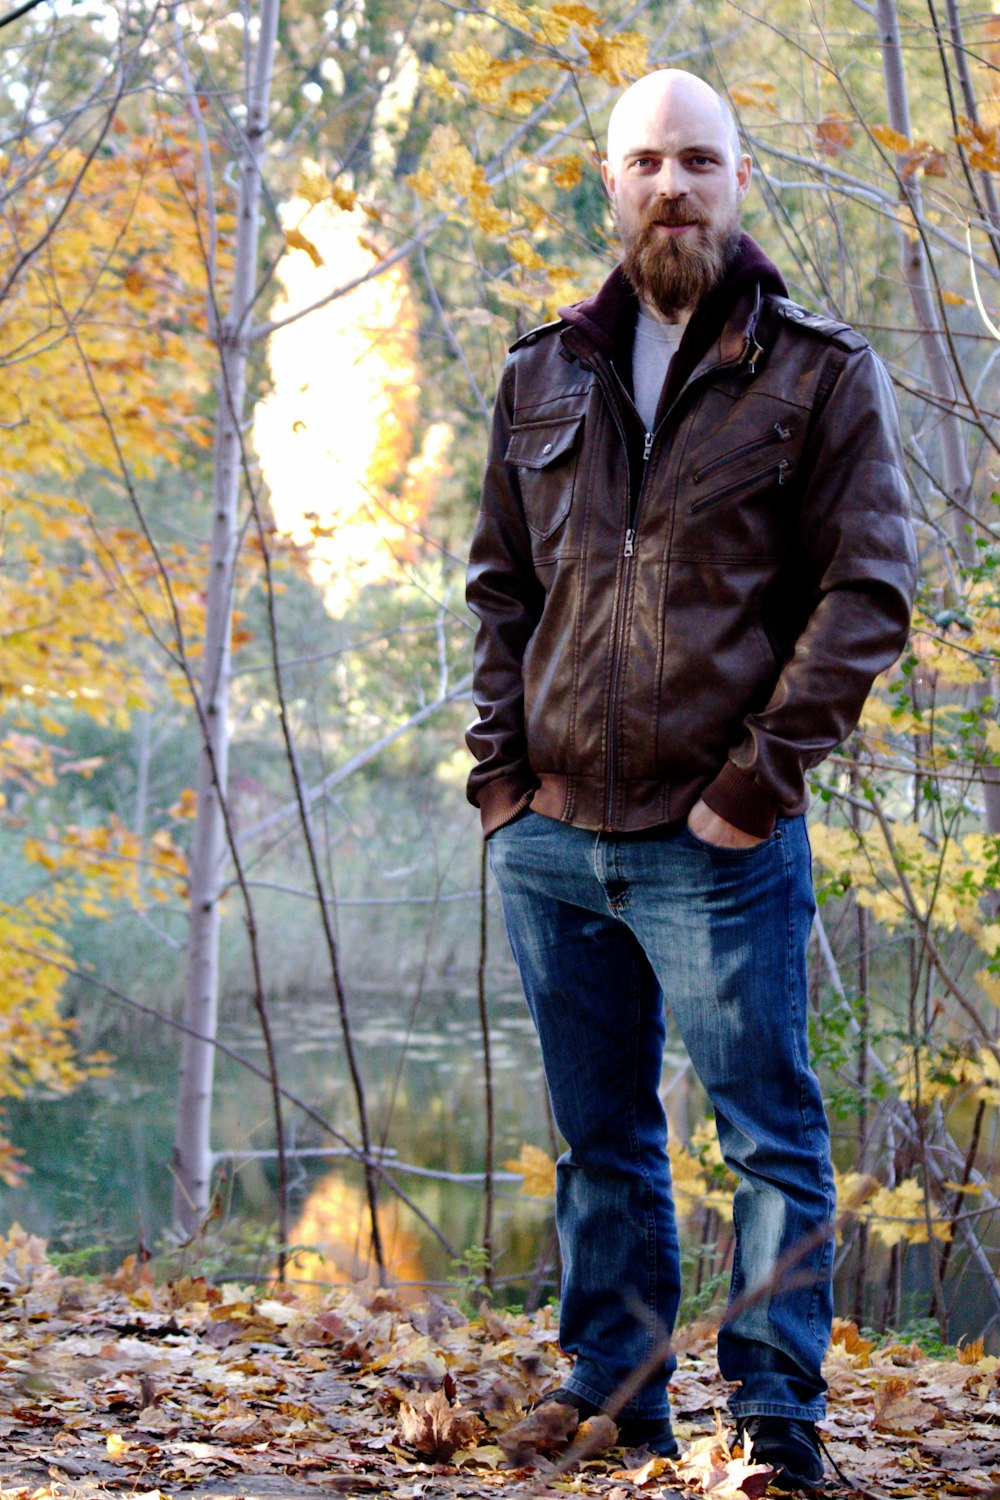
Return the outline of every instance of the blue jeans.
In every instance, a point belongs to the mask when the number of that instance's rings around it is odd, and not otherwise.
[[[772,837],[746,850],[720,849],[702,842],[681,824],[636,835],[610,835],[571,827],[528,810],[490,836],[488,849],[511,944],[540,1040],[555,1120],[569,1147],[558,1163],[556,1210],[563,1264],[560,1340],[576,1362],[567,1386],[593,1403],[602,1405],[674,1328],[682,1282],[662,1104],[658,1096],[665,1036],[664,996],[714,1110],[723,1157],[740,1179],[734,1202],[735,1243],[729,1315],[720,1331],[717,1357],[724,1378],[742,1383],[729,1400],[734,1417],[755,1413],[815,1420],[825,1413],[821,1362],[829,1342],[835,1201],[827,1126],[818,1083],[808,1061],[806,947],[814,912],[809,847],[803,818],[780,821]],[[667,1383],[676,1361],[670,1360],[624,1410],[632,1417],[667,1417]],[[780,1258],[805,1250],[770,1288]]]

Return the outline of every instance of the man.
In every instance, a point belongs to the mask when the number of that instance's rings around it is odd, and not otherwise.
[[[780,273],[738,226],[751,171],[727,106],[709,86],[686,72],[660,70],[626,91],[612,113],[603,176],[623,245],[623,260],[596,295],[514,343],[502,377],[469,572],[468,599],[478,618],[470,799],[479,806],[511,943],[539,1035],[556,1119],[569,1148],[558,1164],[557,1215],[563,1258],[561,1345],[576,1359],[570,1380],[550,1398],[587,1416],[608,1406],[635,1370],[650,1374],[619,1415],[621,1441],[675,1453],[666,1389],[674,1360],[656,1361],[677,1314],[681,1273],[659,1085],[667,1003],[713,1106],[724,1159],[738,1176],[731,1309],[717,1346],[740,1441],[795,1489],[823,1482],[815,1423],[824,1413],[821,1362],[830,1337],[833,1192],[827,1125],[806,1045],[806,947],[814,910],[805,822],[805,773],[853,729],[874,677],[896,658],[906,638],[915,570],[894,398],[885,372],[861,335],[789,302]]]

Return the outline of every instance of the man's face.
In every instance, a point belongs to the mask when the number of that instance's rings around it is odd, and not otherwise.
[[[750,180],[750,158],[737,154],[729,122],[710,88],[687,75],[675,76],[657,86],[636,89],[634,101],[624,96],[625,107],[612,125],[609,156],[602,169],[624,248],[623,267],[648,310],[668,319],[695,306],[722,278],[740,233],[740,205]]]

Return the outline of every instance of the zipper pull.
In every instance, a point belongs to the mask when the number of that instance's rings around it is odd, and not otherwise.
[[[789,439],[791,435],[791,429],[782,425],[780,422],[775,422],[773,429],[780,441],[785,441]]]
[[[778,465],[777,484],[782,487],[785,483],[785,473],[789,466],[789,461],[782,459]]]
[[[653,432],[645,432],[643,455],[643,461],[647,462],[650,456],[653,440]]]
[[[635,533],[633,527],[626,530],[624,552],[624,558],[632,558],[634,551],[634,541]]]

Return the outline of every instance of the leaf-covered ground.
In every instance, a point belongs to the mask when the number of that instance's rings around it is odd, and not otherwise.
[[[263,1297],[240,1285],[213,1286],[198,1277],[158,1286],[133,1262],[100,1282],[63,1277],[47,1262],[43,1243],[13,1231],[0,1245],[0,1493],[5,1500],[121,1493],[144,1500],[180,1494],[305,1498],[318,1492],[386,1494],[406,1500],[581,1494],[624,1500],[637,1495],[733,1499],[765,1493],[771,1475],[727,1450],[725,1386],[716,1372],[712,1332],[690,1328],[678,1341],[679,1368],[671,1386],[675,1423],[685,1456],[678,1464],[612,1449],[574,1463],[554,1454],[558,1435],[532,1417],[525,1427],[525,1406],[566,1372],[550,1310],[531,1317],[488,1312],[472,1319],[444,1301],[408,1305],[391,1293],[323,1292],[296,1286]],[[825,1441],[844,1478],[831,1474],[831,1493],[893,1497],[989,1494],[1000,1481],[1000,1362],[971,1346],[955,1360],[931,1359],[911,1344],[873,1350],[851,1325],[840,1325],[828,1366],[831,1396]],[[583,1436],[596,1443],[615,1435],[599,1430]]]

